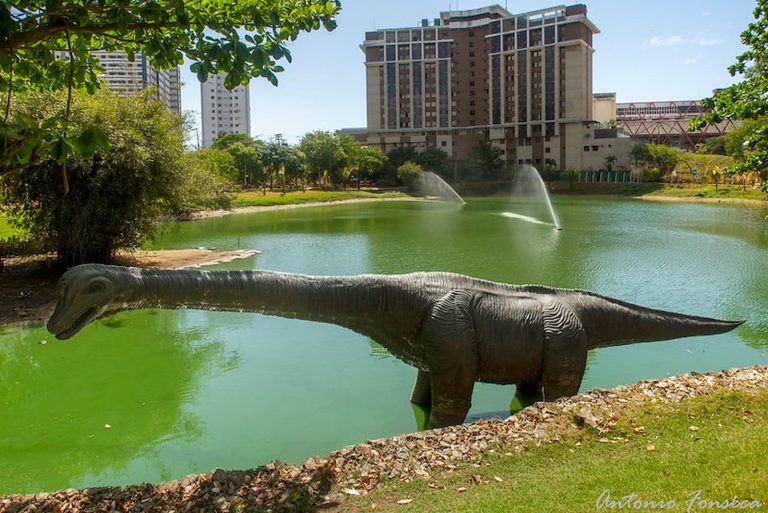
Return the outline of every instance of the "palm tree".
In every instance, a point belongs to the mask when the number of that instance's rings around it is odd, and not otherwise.
[[[484,183],[486,178],[495,175],[497,171],[503,167],[504,161],[502,158],[503,150],[493,145],[492,141],[488,139],[484,139],[479,141],[473,148],[470,155],[470,158],[477,168],[480,174],[482,183]]]
[[[613,167],[617,161],[617,157],[614,155],[610,155],[606,157],[605,156],[606,167],[609,173],[613,171]]]

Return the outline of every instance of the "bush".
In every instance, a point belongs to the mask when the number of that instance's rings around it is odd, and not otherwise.
[[[421,166],[411,161],[407,161],[397,168],[397,179],[409,188],[414,188],[418,179],[422,175],[423,171]]]
[[[35,164],[19,172],[4,176],[0,182],[13,223],[27,230],[31,237],[55,252],[62,263],[69,266],[81,263],[109,261],[119,247],[137,247],[154,232],[155,224],[159,216],[184,210],[189,197],[185,190],[187,182],[184,163],[182,119],[145,95],[126,97],[106,92],[90,97],[74,98],[70,120],[73,132],[91,124],[100,124],[111,142],[109,152],[99,148],[92,158],[69,157],[66,163],[66,174],[69,185],[68,195],[63,192],[63,170],[53,160]],[[15,107],[16,111],[40,119],[53,114],[62,114],[65,108],[64,97],[46,92],[21,98]]]

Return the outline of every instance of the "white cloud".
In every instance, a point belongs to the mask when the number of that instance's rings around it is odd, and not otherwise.
[[[712,46],[720,44],[723,41],[720,39],[715,39],[699,38],[697,41],[698,45],[703,46]]]
[[[710,16],[711,14],[711,12],[707,10],[701,13],[702,16]]]
[[[643,42],[643,47],[658,47],[675,46],[683,44],[686,42],[686,39],[679,35],[672,35],[674,36],[663,37],[659,37],[655,36],[648,39]]]
[[[692,64],[696,63],[701,57],[700,55],[695,55],[694,57],[688,58],[684,60],[684,63],[689,65]]]

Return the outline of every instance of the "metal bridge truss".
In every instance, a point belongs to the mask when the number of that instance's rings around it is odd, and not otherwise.
[[[669,144],[691,150],[695,149],[696,145],[711,137],[719,136],[736,129],[741,122],[728,119],[720,123],[708,125],[699,130],[691,132],[689,128],[689,120],[702,113],[699,101],[643,102],[625,103],[617,104],[617,125],[626,133],[632,137],[646,140],[650,142]]]

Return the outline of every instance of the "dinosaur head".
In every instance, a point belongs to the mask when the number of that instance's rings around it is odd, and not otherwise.
[[[115,297],[115,285],[104,265],[86,264],[69,269],[60,279],[58,285],[58,301],[54,311],[47,324],[47,330],[60,340],[67,339],[75,335],[85,326],[105,313]]]

